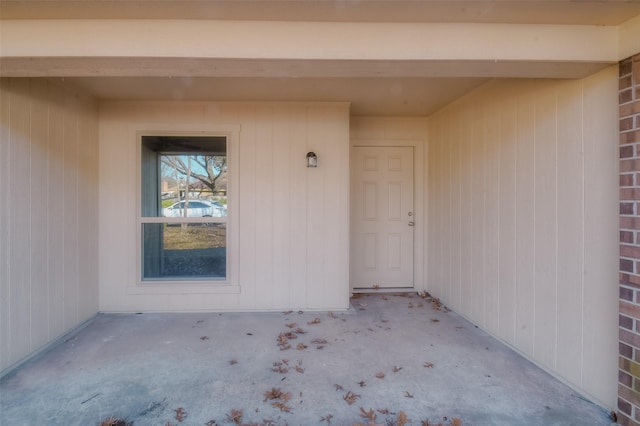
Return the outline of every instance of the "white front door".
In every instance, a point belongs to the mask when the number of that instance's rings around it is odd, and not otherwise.
[[[414,165],[413,147],[353,147],[351,159],[351,283],[353,288],[410,288],[414,287]]]

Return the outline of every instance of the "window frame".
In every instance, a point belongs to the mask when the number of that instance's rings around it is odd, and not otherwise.
[[[140,130],[136,132],[136,199],[135,206],[136,228],[135,237],[136,251],[136,278],[134,284],[127,287],[128,294],[191,294],[214,293],[240,293],[240,287],[238,281],[238,250],[239,230],[237,224],[239,215],[238,202],[239,140],[240,126],[226,125],[208,126],[197,126],[201,130],[193,131],[193,125],[188,129],[146,126],[144,131]],[[192,217],[188,218],[178,217],[146,217],[142,215],[142,198],[143,194],[142,183],[142,141],[145,136],[187,136],[226,137],[227,171],[227,214],[225,218],[213,217]],[[149,278],[143,280],[143,247],[142,228],[144,223],[226,223],[226,278],[217,278],[197,277],[190,279],[161,278],[157,279]]]

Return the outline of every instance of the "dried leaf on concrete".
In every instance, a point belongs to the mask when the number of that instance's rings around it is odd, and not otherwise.
[[[177,408],[179,409],[173,410],[176,412],[175,419],[179,421],[177,422],[182,422],[187,416],[187,412],[181,407]]]
[[[132,423],[126,421],[118,418],[110,417],[101,422],[99,426],[132,426]]]
[[[344,395],[343,398],[349,405],[351,405],[357,401],[360,397],[361,396],[350,391],[348,391],[347,394]]]
[[[288,340],[284,334],[282,333],[280,334],[279,335],[277,340],[278,344],[279,345],[287,344]]]
[[[243,413],[242,410],[232,409],[230,413],[228,414],[227,415],[227,419],[231,422],[237,424],[235,425],[240,425],[242,420]]]
[[[291,336],[295,336],[292,338],[296,338],[295,334],[294,334],[290,332],[288,333],[280,333],[277,340],[277,343],[280,348],[280,350],[287,350],[291,348],[291,347],[288,342],[290,337]]]
[[[319,324],[321,323],[321,319],[318,317],[315,318],[315,319],[307,323],[309,325],[314,325]]]
[[[271,371],[283,374],[285,374],[289,371],[288,367],[285,367],[282,362],[274,362]]]
[[[364,418],[371,420],[372,422],[376,420],[376,416],[373,409],[369,409],[368,411],[365,411],[363,407],[360,407],[360,415],[363,419]]]
[[[282,402],[273,402],[271,405],[274,407],[278,408],[283,412],[285,412],[290,413],[292,410],[293,409]]]
[[[411,421],[403,411],[400,411],[397,416],[397,423],[396,421],[397,426],[404,426],[408,423],[411,423]]]
[[[442,310],[442,304],[438,298],[431,298],[431,302],[433,309],[438,310]]]
[[[269,400],[281,400],[285,402],[290,401],[291,397],[292,396],[290,392],[284,392],[282,391],[278,388],[273,388],[270,390],[265,392],[264,395],[265,397],[263,401],[265,402]]]
[[[385,374],[381,372],[377,372],[379,373],[376,373],[375,377],[379,379],[383,379],[385,376]]]
[[[333,415],[329,414],[327,415],[322,417],[320,421],[321,422],[322,422],[326,421],[329,426],[331,424],[331,420],[333,417]]]

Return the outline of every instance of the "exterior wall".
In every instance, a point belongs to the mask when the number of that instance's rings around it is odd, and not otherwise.
[[[303,309],[345,310],[349,305],[348,181],[349,177],[349,109],[347,103],[224,103],[202,102],[103,102],[100,107],[100,311],[270,310]],[[237,251],[229,254],[238,273],[235,291],[216,293],[169,286],[143,294],[138,293],[136,266],[138,225],[138,143],[136,132],[151,128],[172,131],[200,131],[214,129],[218,126],[235,126],[239,131],[239,140],[230,142],[238,152],[236,170],[231,166],[230,179],[237,179],[237,209],[229,211],[229,227],[238,231]],[[318,155],[319,168],[307,169],[305,156],[309,150]]]
[[[4,371],[48,343],[92,317],[98,310],[98,232],[98,142],[97,103],[55,86],[42,79],[2,79],[0,85],[0,284],[0,371]]]
[[[416,291],[424,291],[426,284],[427,249],[426,245],[427,237],[427,213],[428,199],[426,190],[427,186],[426,177],[428,127],[426,118],[420,117],[351,117],[350,132],[351,146],[357,145],[390,146],[413,146],[415,155],[414,160],[414,173],[415,177],[414,188],[415,196],[414,201],[415,225],[414,248],[415,255],[414,274],[414,287]]]
[[[622,61],[619,67],[619,82],[620,170],[620,269],[619,362],[618,412],[620,423],[624,425],[640,425],[640,219],[640,98],[640,53],[632,58]]]
[[[429,271],[428,290],[446,304],[589,397],[608,407],[614,407],[616,398],[616,326],[617,304],[615,286],[617,265],[616,234],[617,230],[616,189],[617,172],[616,143],[616,67],[611,67],[584,80],[503,80],[490,82],[431,117],[429,127]]]

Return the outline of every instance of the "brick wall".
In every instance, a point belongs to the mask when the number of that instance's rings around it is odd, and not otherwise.
[[[620,262],[619,355],[618,420],[621,425],[640,425],[640,54],[620,62],[619,67],[619,115],[620,137]]]

